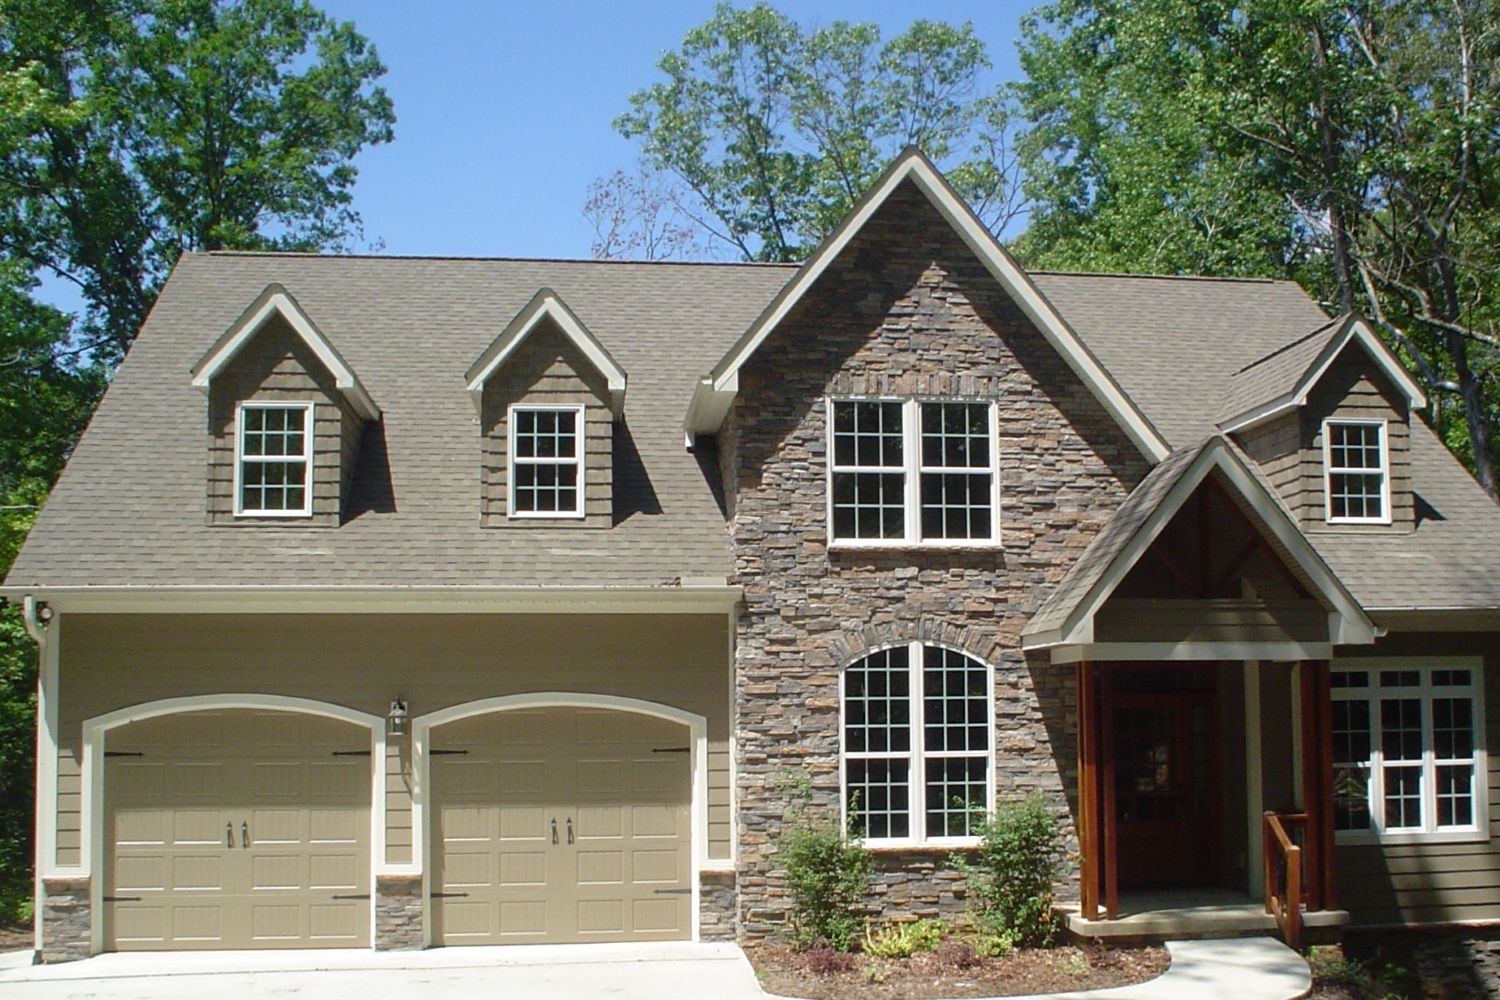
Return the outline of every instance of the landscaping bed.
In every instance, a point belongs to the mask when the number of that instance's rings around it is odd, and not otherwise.
[[[1164,973],[1170,963],[1165,948],[1153,947],[1108,949],[1099,947],[1018,948],[1001,957],[979,958],[964,937],[954,936],[932,951],[897,959],[879,959],[861,954],[838,955],[819,948],[801,953],[776,944],[745,948],[763,987],[769,994],[813,1000],[881,1000],[1010,996],[1116,987],[1148,981]]]
[[[8,925],[0,924],[0,953],[21,950],[30,950],[34,944],[34,933],[32,927],[28,925]]]

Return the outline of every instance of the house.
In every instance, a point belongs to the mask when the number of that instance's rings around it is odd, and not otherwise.
[[[880,863],[874,907],[889,914],[961,912],[961,885],[941,862],[971,840],[972,807],[1039,790],[1059,809],[1082,860],[1065,889],[1083,933],[1101,933],[1153,906],[1153,891],[1237,902],[1260,922],[1268,892],[1287,926],[1480,926],[1500,919],[1500,804],[1486,750],[1500,721],[1500,513],[1423,420],[1424,392],[1358,316],[1332,319],[1289,282],[1023,272],[918,151],[906,152],[802,267],[196,253],[179,262],[5,583],[41,645],[37,945],[48,962],[117,950],[760,938],[775,931],[788,905],[773,842],[794,802],[847,809]]]

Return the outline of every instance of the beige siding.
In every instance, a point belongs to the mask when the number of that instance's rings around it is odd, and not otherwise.
[[[1489,840],[1473,843],[1340,844],[1337,849],[1339,901],[1357,923],[1376,924],[1451,921],[1500,920],[1500,656],[1495,651],[1495,638],[1486,634],[1425,634],[1390,635],[1362,654],[1393,656],[1483,655],[1485,664],[1484,708],[1488,756]]]
[[[412,776],[408,758],[409,742],[405,740],[390,740],[387,745],[387,768],[385,793],[386,801],[386,840],[385,861],[390,864],[409,864],[412,860],[413,837]]]
[[[1100,642],[1239,642],[1251,643],[1297,641],[1326,642],[1328,638],[1327,612],[1314,600],[1271,604],[1257,601],[1130,599],[1114,598],[1101,608],[1095,619],[1095,639]]]
[[[1307,507],[1310,501],[1304,486],[1304,452],[1301,440],[1301,412],[1292,412],[1262,424],[1239,435],[1239,441],[1251,457],[1255,460],[1293,514],[1301,521],[1309,517]]]
[[[613,521],[613,422],[607,385],[576,346],[549,320],[539,325],[501,366],[485,385],[482,401],[482,524],[498,527],[568,527],[609,528]],[[514,404],[543,405],[581,405],[585,407],[584,446],[584,517],[580,519],[512,519],[508,517],[508,407]]]
[[[322,364],[285,322],[278,318],[263,327],[212,382],[208,412],[207,511],[210,524],[256,524],[266,520],[233,516],[237,405],[243,402],[313,402],[314,439],[312,516],[305,522],[332,528],[340,522],[357,453],[363,421],[354,413]]]
[[[640,698],[700,714],[708,719],[710,789],[708,856],[722,860],[729,856],[728,700],[724,617],[712,615],[672,616],[618,615],[410,615],[145,616],[68,616],[68,639],[60,651],[60,773],[77,775],[83,720],[126,706],[168,697],[233,692],[269,693],[320,700],[384,716],[393,697],[405,697],[413,717],[476,699],[536,691],[582,692]],[[391,863],[410,858],[409,766],[386,788]],[[76,810],[60,812],[59,861],[76,861],[79,819]]]

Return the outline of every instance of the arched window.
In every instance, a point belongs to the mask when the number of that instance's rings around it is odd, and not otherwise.
[[[868,840],[925,842],[964,839],[973,835],[975,819],[990,808],[993,790],[990,670],[975,658],[941,647],[915,642],[871,653],[845,668],[843,680],[843,767],[844,801],[855,830]]]

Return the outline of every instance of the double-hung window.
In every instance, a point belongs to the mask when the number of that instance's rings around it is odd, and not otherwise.
[[[291,403],[241,403],[237,412],[235,479],[235,514],[243,516],[284,517],[308,516],[311,512],[312,439],[314,404],[310,402]]]
[[[513,518],[575,518],[583,516],[583,446],[584,408],[580,406],[553,407],[512,405],[509,409],[509,513]]]
[[[869,654],[846,668],[843,675],[843,758],[844,802],[854,830],[869,841],[916,842],[961,840],[975,835],[975,822],[989,810],[993,798],[991,685],[988,668],[976,659],[942,647],[913,642]]]
[[[998,477],[994,406],[987,402],[947,400],[851,400],[830,401],[830,530],[833,543],[856,546],[904,544],[961,545],[992,542],[998,539]]]
[[[1489,826],[1486,808],[1481,663],[1476,659],[1422,661],[1351,661],[1331,670],[1333,734],[1335,827],[1342,835],[1484,837]]]
[[[1390,523],[1389,476],[1385,421],[1329,420],[1324,423],[1324,455],[1326,482],[1326,518],[1329,523]]]

